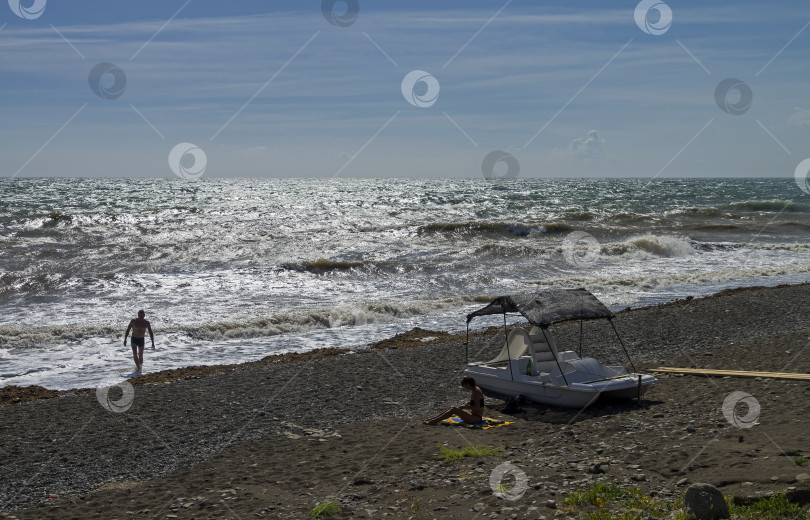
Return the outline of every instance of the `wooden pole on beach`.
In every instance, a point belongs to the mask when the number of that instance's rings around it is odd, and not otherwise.
[[[659,367],[648,371],[658,373],[683,374],[710,376],[754,377],[778,379],[810,381],[810,374],[800,373],[767,372],[759,371],[746,371],[734,370],[712,369],[696,369],[687,368]]]

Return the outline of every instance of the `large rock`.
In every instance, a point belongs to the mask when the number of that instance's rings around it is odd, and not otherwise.
[[[717,488],[709,484],[703,483],[695,483],[688,488],[684,496],[683,507],[687,514],[699,520],[711,520],[723,518],[729,518],[729,510],[722,494]]]
[[[800,489],[790,489],[786,491],[785,495],[788,501],[803,506],[810,504],[810,489],[804,488]]]

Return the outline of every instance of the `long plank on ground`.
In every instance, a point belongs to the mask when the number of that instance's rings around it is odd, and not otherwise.
[[[806,380],[810,381],[810,374],[798,373],[770,372],[711,369],[698,369],[686,368],[664,367],[648,370],[651,372],[661,373],[684,374],[691,374],[711,376],[753,377],[798,380]]]

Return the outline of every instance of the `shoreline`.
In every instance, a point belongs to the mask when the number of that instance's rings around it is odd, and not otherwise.
[[[770,491],[810,492],[805,476],[810,468],[792,461],[810,456],[805,440],[809,387],[805,382],[661,375],[640,405],[634,401],[601,401],[583,411],[526,404],[524,413],[502,414],[500,399],[487,395],[486,415],[514,423],[490,430],[469,430],[453,426],[424,427],[420,420],[468,397],[457,385],[464,362],[463,337],[453,340],[407,348],[376,349],[365,355],[324,356],[299,362],[276,363],[202,377],[137,385],[129,408],[116,414],[101,407],[95,395],[78,395],[4,407],[0,433],[0,469],[6,477],[0,484],[0,509],[20,518],[143,518],[175,515],[179,518],[304,518],[319,503],[334,499],[345,512],[340,518],[418,517],[417,510],[427,518],[469,518],[471,510],[500,518],[551,518],[575,492],[603,482],[640,490],[645,496],[676,503],[689,483],[709,482],[728,495],[755,497]],[[619,313],[614,320],[640,370],[665,362],[676,366],[810,372],[810,285],[736,291],[730,294]],[[500,463],[508,461],[526,474],[529,488],[518,500],[500,500],[489,486],[489,479]],[[743,430],[723,416],[724,399],[740,390],[755,397],[761,406],[759,425]],[[457,448],[472,444],[504,448],[504,455],[446,462],[436,459],[439,444]],[[586,323],[586,338],[600,346],[600,362],[622,357],[620,350],[600,341],[609,331]],[[470,339],[470,353],[484,359],[500,350],[500,340],[480,334]],[[580,326],[554,326],[559,345]]]
[[[300,363],[328,357],[370,353],[382,349],[402,349],[451,342],[464,341],[465,332],[453,333],[424,329],[417,327],[410,330],[354,350],[334,347],[320,348],[301,353],[272,354],[257,360],[231,364],[209,365],[194,365],[172,369],[163,370],[132,378],[126,380],[133,385],[142,385],[197,378],[226,373],[235,370],[250,370],[262,367],[290,363]],[[0,406],[80,394],[95,392],[96,388],[73,388],[65,390],[56,390],[36,385],[21,386],[7,385],[0,388]],[[617,316],[627,313],[681,306],[694,302],[707,301],[728,296],[756,291],[810,286],[810,283],[772,285],[770,286],[755,286],[726,289],[708,295],[696,297],[692,296],[642,307],[627,307],[614,313]],[[502,331],[502,326],[494,325],[470,332],[470,338],[493,335]]]

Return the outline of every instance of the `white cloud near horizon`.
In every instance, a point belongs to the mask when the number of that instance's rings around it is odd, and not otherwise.
[[[810,126],[810,110],[796,107],[793,112],[787,120],[787,124],[799,127]]]
[[[592,160],[600,158],[604,153],[604,147],[607,141],[599,135],[596,130],[589,130],[585,137],[574,139],[567,147],[566,152],[570,157],[578,159]]]

